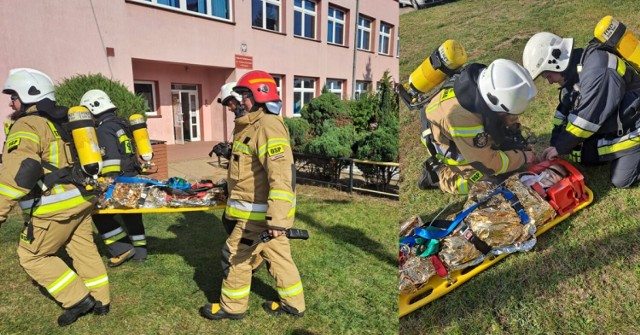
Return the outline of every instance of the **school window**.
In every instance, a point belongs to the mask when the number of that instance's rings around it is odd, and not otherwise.
[[[345,30],[345,12],[341,10],[331,6],[329,6],[328,11],[328,33],[327,42],[332,44],[343,45],[345,44],[345,38],[344,40]]]
[[[157,114],[156,105],[155,82],[151,81],[134,81],[134,91],[136,95],[142,96],[148,109],[146,113],[147,116],[155,116],[159,114]]]
[[[315,2],[310,0],[294,0],[294,35],[307,38],[314,39],[316,38],[316,9],[317,7]]]
[[[260,28],[280,32],[280,23],[281,17],[280,12],[281,8],[281,4],[280,0],[252,0],[252,26]]]
[[[167,9],[198,15],[219,18],[225,20],[231,20],[231,0],[127,0],[133,2],[137,2],[150,4]]]
[[[379,54],[390,55],[390,45],[392,26],[388,24],[385,23],[381,23],[380,26],[379,36],[378,51]]]
[[[278,95],[282,100],[282,93],[281,89],[282,81],[282,76],[280,75],[276,75],[272,74],[270,75],[274,78],[276,85]]]
[[[357,48],[363,50],[370,51],[371,33],[372,20],[365,17],[360,16],[358,17],[357,40]]]
[[[343,80],[329,79],[327,79],[326,86],[327,90],[332,93],[336,95],[338,98],[342,99],[343,91]]]
[[[356,90],[354,96],[355,94],[355,99],[359,99],[369,91],[371,83],[368,81],[356,81]]]
[[[294,105],[293,114],[299,116],[302,109],[304,105],[309,103],[315,96],[316,92],[315,87],[315,78],[299,77],[295,76],[294,79]]]

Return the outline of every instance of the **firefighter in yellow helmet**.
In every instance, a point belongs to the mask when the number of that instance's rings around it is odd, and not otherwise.
[[[303,287],[297,268],[291,256],[289,241],[283,233],[293,225],[296,204],[295,191],[295,170],[287,128],[279,115],[281,105],[274,79],[265,71],[250,71],[240,78],[234,91],[242,95],[242,103],[248,113],[236,119],[235,124],[232,155],[229,169],[228,182],[229,197],[225,216],[238,221],[225,244],[231,255],[222,255],[228,259],[229,267],[224,273],[219,303],[208,303],[200,309],[201,314],[207,319],[241,319],[247,309],[251,283],[252,260],[258,255],[262,256],[269,265],[270,274],[275,278],[279,301],[267,301],[262,306],[267,313],[303,316],[305,309]],[[267,230],[273,238],[267,243],[260,243],[259,234]]]
[[[56,300],[65,309],[58,319],[59,326],[65,326],[75,322],[77,318],[92,311],[97,314],[106,314],[109,310],[110,297],[107,273],[93,239],[91,216],[95,203],[94,197],[81,193],[85,189],[78,186],[63,172],[71,170],[70,154],[65,154],[65,140],[66,134],[57,121],[66,118],[67,108],[56,106],[53,82],[45,73],[27,68],[10,69],[2,93],[11,95],[12,106],[17,112],[15,123],[11,126],[3,154],[3,164],[0,168],[0,223],[5,221],[12,207],[17,203],[29,218],[21,235],[17,252],[20,263],[24,270]],[[62,246],[73,260],[74,269],[70,268],[55,254]]]

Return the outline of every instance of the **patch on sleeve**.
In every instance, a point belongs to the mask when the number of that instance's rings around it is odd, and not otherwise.
[[[489,141],[488,134],[485,132],[478,134],[474,137],[473,142],[475,147],[482,148],[486,146],[488,146],[487,145]]]
[[[477,182],[481,180],[483,176],[483,175],[480,171],[476,171],[470,176],[469,180],[471,180],[473,182]]]
[[[284,145],[275,145],[277,146],[269,147],[268,150],[268,154],[271,160],[274,160],[280,158],[284,156]]]
[[[100,153],[102,157],[106,157],[107,155],[107,151],[106,147],[102,146],[100,146],[99,149],[100,149]]]
[[[8,152],[10,152],[14,150],[18,147],[19,144],[21,139],[19,138],[15,138],[6,142]]]

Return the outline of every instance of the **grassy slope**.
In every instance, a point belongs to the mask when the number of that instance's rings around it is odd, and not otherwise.
[[[336,334],[397,333],[396,256],[395,233],[389,223],[397,221],[398,204],[394,201],[371,198],[310,186],[300,186],[299,191],[296,227],[310,230],[310,240],[291,242],[293,256],[300,270],[306,295],[307,313],[302,319],[270,317],[259,306],[264,300],[277,298],[273,280],[264,268],[254,276],[250,301],[250,314],[241,321],[212,322],[199,316],[198,308],[208,301],[217,302],[221,285],[220,250],[226,236],[220,222],[220,212],[205,212],[145,215],[150,256],[145,264],[128,263],[118,268],[108,269],[113,302],[111,315],[102,318],[91,316],[81,318],[77,323],[62,330],[54,322],[61,310],[38,291],[24,271],[19,266],[15,250],[21,225],[16,218],[6,223],[0,231],[0,334],[81,334],[98,333],[121,334],[190,334],[209,333],[232,334]],[[103,246],[100,241],[99,246],[104,256]]]
[[[609,185],[608,166],[587,169],[581,168],[589,186],[595,193],[594,203],[542,236],[532,252],[512,256],[447,296],[401,319],[401,333],[493,333],[497,334],[526,333],[640,333],[639,302],[640,254],[637,247],[640,237],[638,230],[640,187],[624,190],[614,189]],[[508,0],[461,1],[403,14],[400,19],[401,53],[400,70],[403,80],[445,39],[456,39],[463,44],[469,55],[469,62],[489,63],[496,58],[508,58],[521,62],[522,52],[528,38],[539,31],[550,31],[560,35],[575,37],[577,47],[583,47],[592,37],[593,29],[600,18],[611,13],[636,33],[640,33],[640,15],[635,1]],[[415,186],[426,151],[419,141],[420,124],[418,115],[403,108],[401,112],[401,166],[403,173],[400,217],[419,214],[428,219],[449,203],[459,203],[460,197],[445,195],[436,190],[421,191]],[[536,83],[540,93],[522,119],[523,123],[533,129],[539,137],[538,152],[542,151],[548,141],[552,117],[557,101],[557,90],[540,79]]]

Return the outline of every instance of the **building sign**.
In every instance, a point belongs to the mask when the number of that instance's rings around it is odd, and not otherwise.
[[[253,57],[251,56],[237,55],[236,53],[235,58],[235,67],[238,69],[253,69]]]

